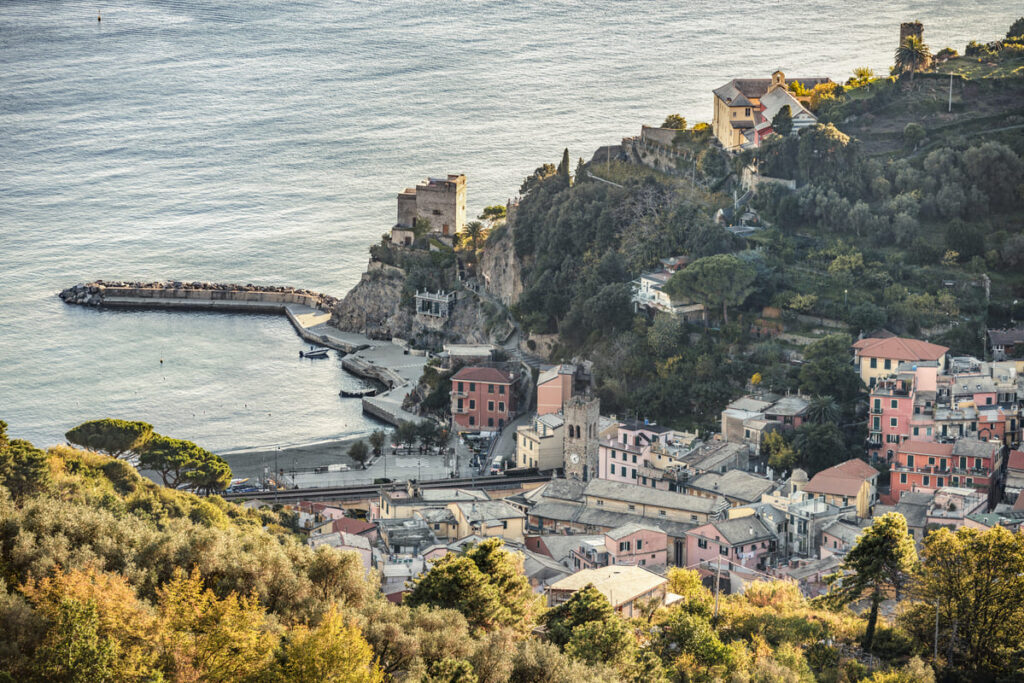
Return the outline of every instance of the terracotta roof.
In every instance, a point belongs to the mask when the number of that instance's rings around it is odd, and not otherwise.
[[[464,367],[455,374],[451,379],[455,380],[510,384],[511,380],[508,375],[494,368],[486,367]]]
[[[853,459],[822,471],[817,474],[804,486],[803,490],[810,493],[819,493],[854,497],[859,493],[862,483],[879,472],[860,459]]]
[[[361,535],[376,529],[376,525],[362,520],[347,517],[333,520],[331,527],[331,532],[343,532],[357,535]]]
[[[869,479],[879,474],[879,472],[862,459],[854,458],[838,464],[829,469],[844,473],[853,476],[857,476],[863,479]]]
[[[1017,450],[1010,450],[1008,457],[1008,469],[1019,470],[1024,471],[1024,452]]]
[[[932,456],[951,456],[953,453],[954,445],[951,443],[943,443],[924,441],[906,441],[899,446],[899,452]]]
[[[937,360],[950,350],[946,347],[915,339],[894,337],[883,339],[867,338],[859,340],[853,344],[853,348],[857,349],[860,356],[883,358],[908,361],[921,360]]]

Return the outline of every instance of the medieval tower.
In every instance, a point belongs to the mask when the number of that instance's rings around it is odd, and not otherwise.
[[[566,479],[586,481],[597,476],[598,466],[598,457],[600,402],[598,398],[587,395],[577,395],[566,401],[563,407],[563,415],[565,423],[563,446],[563,466]]]

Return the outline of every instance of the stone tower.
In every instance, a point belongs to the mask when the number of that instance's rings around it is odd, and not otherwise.
[[[917,20],[913,22],[905,22],[900,24],[900,39],[899,43],[901,46],[908,37],[914,37],[923,42],[923,24]]]
[[[596,477],[598,466],[598,453],[600,402],[598,398],[587,395],[577,395],[566,401],[563,407],[565,426],[563,442],[563,467],[566,478],[587,481]]]

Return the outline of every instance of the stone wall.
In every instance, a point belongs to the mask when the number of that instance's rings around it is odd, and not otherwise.
[[[139,300],[150,301],[155,305],[179,306],[187,309],[192,302],[197,306],[208,307],[209,302],[243,302],[251,304],[267,304],[267,310],[280,310],[286,304],[298,304],[320,309],[329,309],[339,301],[334,297],[309,290],[282,286],[266,286],[173,281],[163,282],[147,282],[96,281],[77,285],[59,292],[59,297],[67,303],[96,306],[105,305],[139,305]]]

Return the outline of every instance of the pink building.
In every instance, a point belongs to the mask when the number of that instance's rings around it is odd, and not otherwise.
[[[672,431],[668,428],[631,420],[619,424],[615,438],[602,441],[599,445],[599,471],[598,478],[653,487],[655,482],[644,475],[641,470],[649,464],[650,445],[663,441],[666,435]]]
[[[697,569],[705,576],[711,575],[719,564],[724,570],[733,565],[763,571],[774,564],[777,547],[777,536],[754,515],[707,523],[686,532],[686,563],[689,568]]]
[[[575,372],[575,366],[563,364],[540,373],[537,382],[537,416],[560,412],[564,404],[573,394],[573,387]]]
[[[461,431],[496,431],[504,427],[514,417],[515,399],[512,393],[513,376],[491,367],[464,367],[452,377],[451,407],[455,429]]]
[[[591,537],[581,538],[581,543],[570,552],[574,569],[591,569],[613,565],[626,565],[646,567],[667,565],[667,534],[659,528],[639,523],[629,523],[606,532],[600,541]]]

